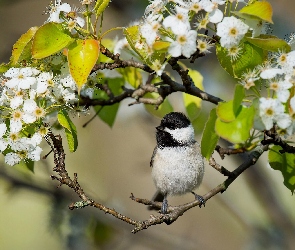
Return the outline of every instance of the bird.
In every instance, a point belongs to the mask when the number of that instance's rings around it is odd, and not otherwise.
[[[159,126],[156,127],[156,138],[157,144],[154,150],[151,158],[150,165],[152,168],[152,178],[157,190],[157,191],[153,198],[154,201],[162,201],[162,205],[160,213],[165,214],[167,213],[168,205],[167,196],[182,195],[190,192],[195,195],[195,198],[200,201],[200,207],[205,204],[204,198],[193,191],[201,184],[204,174],[204,159],[201,153],[200,146],[194,137],[194,129],[190,121],[187,116],[180,112],[170,112],[163,117]],[[153,209],[150,205],[149,209]]]

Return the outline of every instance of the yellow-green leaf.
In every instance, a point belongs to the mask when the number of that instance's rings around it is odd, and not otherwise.
[[[222,68],[229,74],[234,77],[235,75],[233,69],[233,67],[231,59],[228,55],[227,49],[223,47],[219,44],[216,44],[216,52],[217,58]]]
[[[233,100],[226,102],[219,102],[216,111],[217,115],[220,120],[224,122],[229,122],[234,121],[236,117],[234,113],[233,106]]]
[[[216,146],[219,139],[219,136],[216,134],[215,129],[215,124],[217,117],[216,113],[216,109],[215,108],[211,110],[209,118],[205,126],[202,137],[201,142],[201,152],[204,157],[209,160]]]
[[[154,41],[153,48],[155,50],[163,50],[167,51],[171,43],[166,41],[156,41],[155,43]]]
[[[85,84],[90,73],[93,67],[97,61],[99,54],[100,45],[98,41],[94,39],[87,39],[85,40],[77,40],[68,47],[68,62],[71,75],[75,81],[77,85],[78,89],[79,94],[81,87]]]
[[[20,61],[25,59],[29,59],[31,56],[32,39],[37,31],[38,29],[38,27],[31,27],[26,33],[21,36],[13,46],[12,53],[12,55],[10,59],[11,64],[14,65],[18,63]]]
[[[100,16],[109,4],[110,0],[100,0],[96,1],[96,3],[94,9],[97,16]]]
[[[197,117],[199,113],[201,106],[202,101],[200,98],[184,93],[183,94],[183,98],[186,111],[191,121],[195,120]],[[188,74],[192,79],[194,83],[199,89],[203,90],[203,86],[202,81],[203,83],[203,77],[198,71],[190,69]]]
[[[241,111],[239,113],[233,121],[227,122],[223,121],[218,117],[215,124],[215,130],[218,135],[223,138],[233,143],[242,143],[246,141],[249,137],[250,135],[250,131],[253,126],[255,111],[254,107],[250,106],[252,107],[246,108],[248,107],[242,107]]]
[[[1,63],[0,66],[0,73],[4,73],[10,68],[11,68],[10,64]]]
[[[50,22],[45,24],[39,28],[35,34],[33,41],[32,48],[32,57],[36,59],[41,59],[47,57],[56,53],[67,46],[75,40],[63,30],[62,25],[63,24]]]
[[[138,54],[143,61],[147,63],[146,60],[148,57],[148,53],[145,42],[141,37],[140,35],[139,26],[137,25],[133,26],[131,26],[127,28],[123,31],[129,44],[134,51]],[[142,46],[137,46],[140,44]]]
[[[239,12],[241,13],[250,15],[254,17],[257,17],[267,22],[272,23],[273,23],[272,18],[273,13],[271,4],[269,2],[265,1],[257,1],[252,4],[246,6],[242,8]]]
[[[252,44],[258,47],[268,51],[281,51],[290,52],[291,50],[291,48],[289,44],[284,40],[280,39],[275,36],[263,34],[262,34],[258,37],[253,38],[251,37],[246,37],[246,40]]]
[[[242,76],[242,74],[248,70],[252,70],[254,68],[258,65],[263,63],[267,55],[264,50],[247,42],[246,42],[244,43],[243,44],[243,49],[238,59],[232,63],[232,65],[234,73],[234,77],[238,78]]]
[[[142,76],[139,69],[131,67],[125,67],[127,68],[122,68],[117,70],[121,73],[124,78],[132,87],[137,88],[142,82]]]
[[[59,122],[62,127],[64,127],[69,148],[70,152],[72,152],[76,151],[78,144],[77,132],[76,128],[74,124],[71,120],[68,114],[65,110],[61,109],[60,110],[57,117]]]
[[[113,52],[113,50],[115,45],[115,41],[110,39],[105,39],[101,40],[101,47],[103,46],[109,50]],[[106,63],[114,61],[110,58],[101,53],[99,55],[98,62],[102,62]]]
[[[245,96],[245,90],[244,86],[243,86],[240,84],[236,84],[234,96],[233,103],[233,112],[235,116],[237,116],[241,109],[241,105],[243,100]]]

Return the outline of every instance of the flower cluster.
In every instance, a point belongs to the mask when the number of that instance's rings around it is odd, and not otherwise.
[[[132,23],[124,32],[130,36],[116,42],[113,50],[115,54],[119,53],[122,59],[127,55],[138,56],[160,76],[164,70],[170,57],[182,57],[189,58],[208,53],[215,44],[221,55],[230,57],[223,61],[231,62],[224,66],[226,70],[236,63],[238,58],[245,53],[244,49],[248,41],[260,35],[265,20],[236,12],[232,15],[230,8],[235,0],[151,0],[141,21]],[[0,76],[0,151],[5,157],[5,162],[10,165],[14,165],[23,160],[38,161],[42,150],[40,144],[49,127],[56,122],[58,109],[78,102],[76,83],[69,72],[67,58],[60,52],[61,48],[56,49],[51,45],[52,54],[39,60],[30,58],[24,62],[13,63],[8,65],[9,69]],[[253,90],[257,97],[252,103],[256,108],[255,128],[261,131],[265,129],[271,129],[274,124],[289,134],[293,134],[295,130],[295,96],[294,92],[295,74],[295,51],[286,53],[282,52],[270,55],[269,60],[262,66],[254,66],[250,63],[250,69],[244,69],[238,74],[232,73],[247,90]],[[55,3],[50,5],[48,13],[49,17],[45,23],[53,22],[60,23],[57,29],[62,29],[68,40],[74,41],[89,38],[90,34],[100,42],[103,36],[97,37],[96,29],[91,31],[97,25],[90,25],[91,15],[95,13],[95,8],[91,9],[88,5],[93,4],[94,0],[84,0],[79,2],[86,7],[84,11],[73,8],[67,3],[63,3],[59,0],[55,0]],[[99,76],[110,78],[117,77],[116,71],[101,70],[88,75],[87,83],[78,91],[82,97],[93,98],[99,93],[92,86],[99,82]],[[262,86],[267,86],[267,97],[262,97],[257,87],[258,83]],[[290,48],[294,47],[294,34],[289,43]],[[236,7],[240,3],[244,6],[246,1],[236,0]],[[86,30],[82,28],[87,20]],[[228,13],[233,16],[223,16]],[[118,76],[122,79],[123,73]],[[70,47],[66,44],[63,48]],[[78,15],[82,13],[84,18]]]
[[[183,56],[189,58],[195,53],[197,49],[202,53],[208,53],[211,45],[205,34],[201,34],[199,30],[208,28],[210,23],[216,25],[216,34],[219,38],[220,46],[225,49],[232,62],[235,62],[243,52],[243,40],[248,31],[252,31],[246,36],[254,38],[260,35],[263,30],[264,22],[260,20],[246,16],[240,19],[234,16],[224,17],[220,7],[224,5],[226,1],[218,0],[179,0],[163,1],[153,0],[146,9],[144,18],[142,22],[138,24],[140,32],[140,36],[146,44],[145,45],[148,49],[148,53],[151,57],[154,51],[153,47],[157,41],[164,41],[169,42],[169,46],[167,50],[167,55],[174,57]],[[293,133],[295,129],[295,97],[292,90],[294,85],[295,76],[294,72],[295,62],[295,52],[289,53],[282,53],[269,59],[269,63],[265,66],[258,66],[252,70],[246,70],[240,79],[240,81],[246,89],[255,88],[257,82],[264,83],[268,88],[270,94],[268,98],[260,97],[259,102],[258,115],[255,123],[258,130],[270,129],[275,123],[281,129],[285,131],[289,134]],[[153,62],[152,68],[156,71],[158,75],[161,75],[166,65],[166,62],[161,63],[158,59]],[[197,18],[194,29],[194,18]],[[121,52],[118,46],[116,52]],[[141,39],[140,41],[141,47],[143,47]],[[123,39],[121,43],[123,46]]]
[[[294,93],[295,75],[294,66],[295,68],[295,50],[288,53],[279,53],[271,55],[266,65],[262,67],[260,66],[256,71],[256,76],[252,83],[251,87],[255,87],[255,81],[259,83],[259,81],[267,86],[269,90],[269,94],[268,98],[260,97],[259,102],[259,115],[264,127],[259,129],[266,129],[268,130],[275,124],[286,133],[291,136],[295,131],[295,97]]]
[[[143,20],[138,24],[140,32],[140,38],[139,43],[141,47],[145,47],[148,55],[152,57],[155,51],[154,46],[157,41],[164,41],[169,43],[167,56],[178,57],[182,55],[187,58],[191,57],[199,48],[200,53],[208,53],[211,46],[210,39],[206,39],[206,34],[199,34],[201,29],[207,29],[207,26],[211,24],[217,24],[217,34],[220,38],[221,46],[228,49],[238,45],[250,27],[241,20],[234,17],[224,17],[222,11],[218,8],[224,5],[226,1],[218,0],[178,0],[164,1],[154,0],[147,6]],[[159,76],[162,74],[165,64],[160,67],[158,59],[156,59],[151,66]],[[119,41],[114,52],[121,53],[127,42],[126,39]],[[167,8],[170,10],[167,16]],[[144,46],[142,40],[145,42]]]
[[[47,21],[48,22],[54,22],[59,23],[66,22],[69,30],[74,32],[74,28],[84,27],[85,23],[85,19],[77,15],[78,11],[73,8],[67,3],[61,3],[61,0],[55,0],[55,5],[51,4],[51,5],[48,12],[50,15]]]
[[[39,146],[43,136],[47,133],[47,129],[44,123],[51,123],[50,118],[58,108],[65,104],[74,102],[78,99],[75,93],[76,89],[76,85],[69,73],[67,65],[63,65],[61,69],[61,74],[54,76],[52,72],[43,72],[33,67],[27,67],[19,68],[13,67],[6,71],[1,78],[0,107],[1,111],[0,130],[0,150],[5,156],[5,162],[10,165],[14,165],[25,159],[36,161],[40,160],[40,154],[42,150]]]

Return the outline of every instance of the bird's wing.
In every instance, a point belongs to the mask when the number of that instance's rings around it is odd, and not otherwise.
[[[154,158],[157,151],[157,148],[159,147],[156,146],[153,151],[153,152],[150,163],[150,167],[153,167]]]

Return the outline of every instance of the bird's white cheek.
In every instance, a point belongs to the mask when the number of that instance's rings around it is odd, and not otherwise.
[[[176,129],[173,130],[166,128],[165,129],[166,132],[170,133],[175,140],[181,142],[189,142],[194,141],[194,130],[192,126],[192,125],[187,126],[189,127]]]

